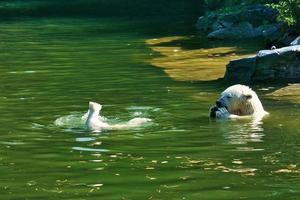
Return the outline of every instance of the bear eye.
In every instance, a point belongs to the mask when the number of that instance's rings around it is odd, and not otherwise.
[[[233,97],[230,95],[227,96],[228,100],[229,99]]]

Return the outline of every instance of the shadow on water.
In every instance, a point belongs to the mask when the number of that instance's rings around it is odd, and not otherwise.
[[[180,35],[178,36],[174,36],[154,38],[146,40],[146,44],[154,51],[156,56],[150,61],[152,65],[163,68],[168,75],[175,80],[184,81],[210,81],[217,80],[223,77],[225,73],[225,67],[229,62],[231,60],[246,57],[255,54],[260,49],[261,45],[259,41],[250,43],[242,41],[236,42],[232,41],[228,42],[224,41],[215,41],[207,40],[204,36],[186,35]]]
[[[28,1],[10,0],[2,0],[0,3],[0,14],[1,18],[0,22],[19,21],[34,19],[64,19],[68,18],[73,19],[84,19],[88,21],[98,18],[117,19],[121,22],[115,27],[111,26],[109,29],[101,30],[102,32],[113,33],[123,30],[135,31],[139,33],[150,35],[167,36],[181,33],[182,34],[190,33],[194,31],[194,24],[203,11],[203,6],[201,1],[195,0],[173,0],[175,1],[147,0],[136,1],[118,0],[109,1],[103,0],[74,0],[76,1],[58,0],[32,0]],[[89,29],[86,31],[93,31]]]
[[[175,0],[171,2],[156,0],[141,0],[137,1],[117,0],[108,1],[106,0],[75,0],[71,1],[63,0],[31,0],[27,1],[11,0],[2,0],[0,3],[1,8],[0,10],[0,14],[4,16],[14,16],[18,15],[23,16],[74,16],[91,16],[110,17],[114,16],[119,17],[123,16],[142,17],[152,17],[157,15],[164,16],[176,15],[180,14],[182,16],[201,13],[202,6],[201,1],[193,0]]]
[[[194,35],[181,36],[175,37],[171,37],[159,38],[158,40],[154,41],[149,41],[150,46],[172,47],[177,46],[185,50],[207,49],[220,47],[221,48],[225,48],[234,47],[236,48],[229,52],[224,54],[220,51],[220,56],[224,56],[233,53],[238,54],[236,55],[250,54],[254,52],[262,45],[264,41],[259,39],[249,42],[249,40],[214,40],[208,39],[205,35],[198,33],[200,34]]]

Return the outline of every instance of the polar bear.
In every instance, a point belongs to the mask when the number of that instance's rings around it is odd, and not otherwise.
[[[86,119],[85,124],[88,129],[93,131],[96,132],[100,132],[104,130],[117,130],[133,128],[140,126],[148,122],[151,122],[151,119],[147,118],[142,118],[138,117],[131,120],[125,123],[119,124],[110,124],[106,122],[104,118],[100,116],[100,112],[102,108],[102,105],[98,103],[94,102],[89,102],[89,109],[87,113],[82,117]]]
[[[86,123],[85,121],[85,123],[87,128],[91,130],[96,130],[100,131],[104,129],[108,129],[109,125],[104,120],[99,117],[101,109],[102,109],[102,105],[99,104],[95,102],[89,102],[89,109],[87,113]]]
[[[209,111],[209,116],[212,118],[225,119],[247,117],[261,118],[269,114],[264,109],[261,102],[258,97],[256,93],[250,88],[247,86],[238,84],[229,87],[221,93],[220,98],[216,101],[216,105],[212,106]]]

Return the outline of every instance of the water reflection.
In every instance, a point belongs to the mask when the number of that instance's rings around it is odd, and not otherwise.
[[[206,171],[217,171],[225,173],[237,173],[246,176],[251,176],[255,175],[258,170],[257,168],[249,167],[245,166],[242,160],[238,159],[234,159],[229,163],[223,163],[222,161],[218,161],[213,159],[208,159],[196,160],[188,158],[185,159],[185,160],[181,162],[181,168],[199,168]]]
[[[263,142],[264,133],[263,122],[262,120],[253,120],[249,122],[244,123],[246,122],[243,120],[240,122],[226,122],[231,124],[233,125],[229,127],[230,129],[226,131],[225,129],[224,132],[224,136],[226,140],[229,144],[245,144],[253,142]]]

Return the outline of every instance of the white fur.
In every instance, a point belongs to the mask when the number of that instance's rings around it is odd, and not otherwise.
[[[100,132],[104,130],[116,130],[134,128],[140,126],[146,123],[151,121],[151,119],[145,118],[140,118],[138,117],[131,120],[125,123],[121,124],[113,124],[111,125],[106,122],[105,122],[104,118],[100,116],[100,111],[102,108],[103,107],[99,104],[95,102],[89,102],[89,109],[87,113],[86,123],[85,123],[87,128],[95,132]]]
[[[92,130],[96,130],[100,131],[104,129],[107,129],[109,126],[106,122],[102,121],[99,117],[100,111],[102,108],[103,107],[99,104],[94,102],[89,102],[89,106],[88,115],[86,121],[86,125],[88,129]]]
[[[250,88],[247,86],[237,84],[239,85],[234,85],[229,87],[224,91],[222,92],[220,97],[218,101],[223,103],[221,104],[227,107],[223,107],[219,108],[216,112],[216,118],[232,118],[249,117],[249,116],[257,118],[261,118],[269,113],[264,110],[264,109],[261,102],[258,97],[256,93]]]

